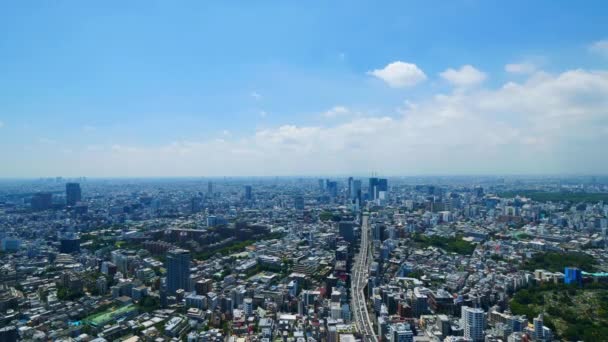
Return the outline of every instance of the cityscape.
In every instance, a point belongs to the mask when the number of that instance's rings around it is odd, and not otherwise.
[[[0,342],[608,342],[608,1],[510,0],[314,0],[300,1],[128,0],[0,0]]]
[[[0,315],[2,341],[30,340],[39,341],[359,341],[551,341],[559,339],[602,340],[606,333],[608,298],[608,177],[375,177],[297,178],[86,179],[43,178],[35,180],[3,181],[0,187],[1,280]]]

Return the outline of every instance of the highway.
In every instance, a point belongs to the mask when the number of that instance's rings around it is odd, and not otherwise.
[[[364,293],[364,289],[367,284],[369,267],[372,259],[369,236],[368,215],[364,214],[362,217],[361,236],[361,246],[359,252],[355,257],[351,273],[351,306],[356,329],[363,337],[363,342],[379,342],[374,332],[373,325],[367,307]]]

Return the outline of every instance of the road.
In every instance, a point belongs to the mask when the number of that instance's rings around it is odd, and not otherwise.
[[[351,273],[351,304],[356,330],[363,335],[364,342],[378,342],[377,336],[375,335],[372,322],[367,308],[366,299],[364,293],[364,289],[367,284],[369,267],[372,259],[371,254],[370,241],[369,236],[368,215],[364,214],[362,217],[361,236],[361,246],[359,252],[355,257]]]

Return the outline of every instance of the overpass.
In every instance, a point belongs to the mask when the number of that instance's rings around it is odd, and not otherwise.
[[[369,235],[369,217],[367,213],[362,216],[361,237],[361,244],[359,252],[355,257],[351,273],[351,303],[356,331],[362,334],[364,342],[379,342],[375,333],[374,334],[373,325],[367,307],[367,302],[364,293],[364,289],[368,282],[368,273],[370,264],[372,260]]]

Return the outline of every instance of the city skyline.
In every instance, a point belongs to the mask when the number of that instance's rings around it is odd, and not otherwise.
[[[250,176],[272,175],[367,174],[370,168],[387,175],[459,174],[601,174],[608,168],[601,144],[608,138],[608,24],[600,19],[606,12],[606,3],[567,4],[514,2],[498,5],[463,0],[452,4],[390,3],[385,9],[361,3],[334,3],[316,7],[295,4],[235,5],[187,3],[180,7],[145,3],[126,5],[111,2],[92,8],[69,2],[36,7],[25,4],[1,4],[0,27],[6,34],[0,45],[0,74],[0,156],[5,162],[0,177],[84,176],[97,177]]]
[[[63,1],[0,1],[0,305],[0,341],[113,342],[507,342],[606,341],[608,336],[608,157],[608,2],[599,0],[581,2],[545,0],[275,1],[116,1],[91,2]]]

